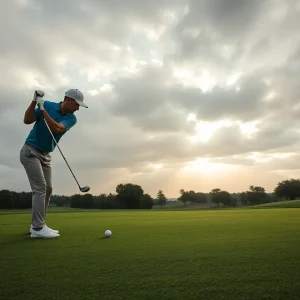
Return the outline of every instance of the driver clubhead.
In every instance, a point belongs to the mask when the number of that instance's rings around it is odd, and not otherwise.
[[[90,189],[90,187],[88,186],[84,186],[86,187],[81,187],[80,190],[81,192],[85,192],[84,193],[89,191]]]

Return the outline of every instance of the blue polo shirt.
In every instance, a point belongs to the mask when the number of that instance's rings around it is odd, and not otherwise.
[[[30,145],[38,149],[43,152],[53,152],[56,146],[56,145],[47,127],[39,109],[37,107],[35,110],[36,121],[25,142],[25,143]],[[63,133],[53,133],[57,143],[65,133],[73,126],[77,123],[77,119],[75,115],[71,113],[63,114],[60,110],[60,103],[62,102],[56,103],[58,102],[44,101],[44,108],[51,118],[58,123],[63,123],[66,129]]]

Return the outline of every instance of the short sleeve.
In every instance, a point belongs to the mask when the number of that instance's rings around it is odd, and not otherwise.
[[[71,129],[77,122],[77,120],[75,116],[72,118],[70,118],[62,120],[59,122],[61,123],[65,126],[66,130],[67,131]]]

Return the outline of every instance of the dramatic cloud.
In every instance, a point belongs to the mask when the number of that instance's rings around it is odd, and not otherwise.
[[[141,184],[145,191],[154,197],[160,188],[170,197],[177,197],[181,188],[207,192],[218,187],[232,192],[245,190],[252,184],[262,185],[270,192],[279,181],[296,175],[300,168],[299,161],[300,89],[299,85],[300,65],[300,6],[298,1],[267,0],[263,1],[231,0],[140,1],[136,0],[112,1],[64,1],[11,0],[3,2],[1,7],[0,82],[0,117],[1,133],[0,156],[0,189],[6,188],[17,191],[29,190],[29,184],[19,158],[19,152],[32,126],[23,124],[23,117],[35,89],[43,89],[48,100],[62,102],[65,90],[78,87],[84,94],[89,108],[77,112],[78,123],[61,139],[60,146],[82,185],[90,185],[93,194],[114,192],[117,184],[127,182]],[[72,194],[77,192],[77,187],[57,148],[52,154],[54,194]]]

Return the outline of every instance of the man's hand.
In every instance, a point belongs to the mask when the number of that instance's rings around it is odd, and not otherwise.
[[[33,98],[30,104],[25,113],[24,118],[24,123],[27,124],[31,124],[35,122],[36,121],[35,112],[34,114],[36,105],[39,101],[40,106],[39,104],[40,109],[44,111],[44,100],[41,98],[43,98],[45,93],[43,91],[39,90],[36,90],[35,89]]]
[[[40,110],[43,111],[44,109],[44,99],[40,97],[37,97],[36,100],[36,102]]]
[[[41,90],[37,90],[34,92],[34,96],[32,101],[37,102],[37,98],[40,97],[42,98],[42,96],[43,98],[45,93]]]

